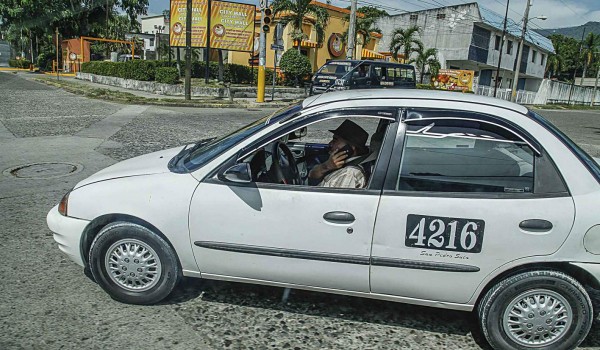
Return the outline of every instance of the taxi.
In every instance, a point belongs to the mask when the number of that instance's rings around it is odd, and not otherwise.
[[[480,96],[447,92],[391,89],[387,90],[351,90],[312,96],[225,136],[130,159],[111,166],[78,183],[47,215],[47,222],[61,251],[92,274],[96,282],[114,299],[125,303],[154,304],[169,296],[182,276],[250,283],[334,293],[472,312],[476,312],[484,335],[493,348],[532,348],[572,349],[584,340],[596,315],[588,290],[600,288],[600,169],[598,163],[543,117],[520,105]],[[310,179],[311,170],[329,161],[332,132],[348,119],[362,128],[370,138],[357,163],[366,178],[362,187],[324,187]]]

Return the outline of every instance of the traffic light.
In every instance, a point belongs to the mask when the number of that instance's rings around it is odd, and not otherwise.
[[[263,32],[267,33],[270,32],[270,26],[272,22],[272,10],[269,8],[265,8],[263,18],[263,26],[262,28]]]

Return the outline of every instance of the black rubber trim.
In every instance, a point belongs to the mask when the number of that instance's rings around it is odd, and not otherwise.
[[[458,272],[476,272],[480,271],[479,267],[469,265],[431,262],[425,262],[410,260],[375,257],[371,258],[364,256],[325,253],[297,250],[292,250],[280,248],[265,247],[217,242],[197,241],[193,244],[202,248],[217,250],[250,254],[300,259],[363,265],[367,265],[413,269]]]
[[[570,197],[570,192],[548,193],[542,193],[538,194],[534,193],[516,193],[494,192],[438,192],[416,191],[399,191],[391,189],[393,190],[384,190],[382,195],[388,196],[409,197],[432,197],[455,198],[470,198],[493,199],[532,199],[555,198]]]
[[[284,191],[305,192],[313,192],[332,193],[343,194],[366,195],[374,195],[379,196],[382,192],[378,189],[365,189],[343,188],[324,187],[304,185],[290,185],[258,182],[242,183],[224,182],[215,177],[207,178],[202,182],[210,184],[213,184],[231,187],[242,187],[266,189],[272,189]]]
[[[376,257],[372,257],[371,262],[372,266],[377,266],[401,268],[425,270],[459,272],[479,272],[481,268],[470,265],[446,263],[434,262],[427,262],[411,260]]]
[[[339,254],[334,254],[297,250],[293,250],[278,248],[253,246],[249,245],[232,244],[219,242],[196,241],[194,244],[199,247],[210,249],[242,253],[280,257],[322,261],[363,265],[369,265],[370,261],[370,257]]]

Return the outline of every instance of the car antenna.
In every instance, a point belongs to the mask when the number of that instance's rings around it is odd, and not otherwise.
[[[353,72],[364,63],[367,61],[365,60],[360,60],[358,64],[350,70],[340,78],[336,79],[333,84],[332,83],[329,87],[309,104],[305,107],[308,107],[312,105],[316,101],[324,94],[328,92],[334,85],[335,87],[335,81],[344,79],[350,74]]]

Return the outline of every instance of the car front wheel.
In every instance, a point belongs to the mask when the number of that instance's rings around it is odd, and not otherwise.
[[[89,253],[90,268],[94,278],[103,289],[114,299],[121,302],[133,304],[154,304],[168,296],[177,284],[181,273],[176,256],[169,244],[160,236],[143,226],[126,222],[115,222],[104,227],[94,240]]]
[[[587,293],[581,284],[573,278],[561,272],[549,270],[524,272],[510,277],[500,282],[490,289],[481,301],[478,308],[480,326],[487,340],[494,349],[572,349],[582,342],[590,330],[593,320],[592,303]]]

